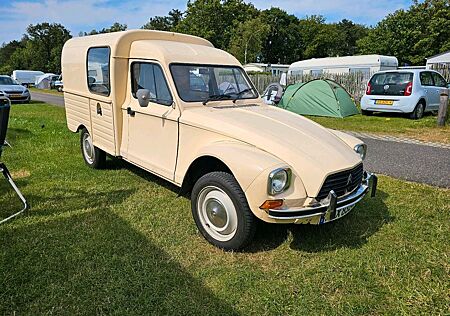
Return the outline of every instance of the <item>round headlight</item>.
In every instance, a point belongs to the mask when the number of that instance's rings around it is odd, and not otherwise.
[[[367,146],[364,144],[359,144],[354,147],[355,152],[360,156],[362,160],[364,160],[366,156],[367,150]]]
[[[290,170],[288,169],[277,169],[272,172],[269,176],[269,186],[268,190],[271,195],[280,193],[287,189],[289,186],[290,174]]]

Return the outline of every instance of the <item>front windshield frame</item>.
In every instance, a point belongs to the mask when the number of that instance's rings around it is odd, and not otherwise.
[[[237,93],[230,94],[226,94],[229,98],[218,99],[214,100],[210,99],[210,101],[236,100],[254,100],[259,98],[259,93],[253,83],[250,79],[245,71],[241,66],[237,65],[226,65],[208,64],[186,63],[180,63],[176,62],[171,64],[170,62],[169,67],[173,83],[176,89],[177,93],[181,100],[188,103],[196,103],[203,102],[209,97],[213,97],[210,92],[208,96],[207,96],[193,100],[186,100],[180,92],[179,87],[176,80],[174,75],[173,66],[201,67],[208,68],[220,68],[237,69],[241,74],[248,88],[239,89],[238,93],[246,89],[250,89],[253,95],[254,96],[245,97],[237,95]],[[237,98],[233,98],[234,95]]]

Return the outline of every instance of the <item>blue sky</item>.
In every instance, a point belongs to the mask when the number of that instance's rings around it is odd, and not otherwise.
[[[185,11],[187,0],[175,0],[171,1],[157,0],[98,0],[94,1],[86,0],[0,0],[0,44],[14,39],[20,39],[25,30],[27,25],[43,22],[55,22],[60,23],[67,27],[75,37],[81,31],[88,31],[107,27],[116,22],[127,24],[129,28],[138,28],[147,22],[150,17],[157,15],[166,15],[173,7]],[[265,9],[274,6],[279,7],[290,13],[302,18],[308,15],[322,15],[331,23],[346,18],[367,25],[374,25],[386,15],[400,8],[406,9],[412,4],[411,0],[277,0],[253,0],[252,2],[258,9]]]

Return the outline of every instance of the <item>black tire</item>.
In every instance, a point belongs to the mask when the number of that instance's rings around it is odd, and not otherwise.
[[[192,214],[195,222],[200,232],[208,242],[224,250],[238,250],[243,248],[251,242],[255,234],[257,223],[257,219],[250,210],[244,193],[235,178],[231,174],[224,172],[211,172],[201,177],[194,185],[191,195]],[[217,192],[224,195],[225,199],[228,198],[232,201],[233,211],[225,211],[226,214],[234,213],[235,216],[227,215],[226,222],[223,227],[227,228],[232,218],[236,223],[233,232],[226,236],[215,230],[213,224],[209,226],[208,221],[212,222],[216,213],[206,219],[202,214],[207,213],[207,209],[208,201],[219,201],[213,198],[203,200],[203,195],[206,190],[210,190],[206,197],[210,194]],[[216,234],[230,239],[227,240],[220,240],[213,235]],[[221,205],[227,205],[226,201],[221,200]],[[204,201],[204,208],[199,204]],[[219,190],[216,191],[210,188],[215,188]]]
[[[361,114],[366,116],[370,116],[374,113],[371,111],[369,111],[361,109]]]
[[[420,119],[423,117],[425,110],[425,105],[423,101],[419,101],[414,110],[414,111],[410,113],[409,117],[412,119]]]
[[[106,153],[102,150],[94,146],[90,140],[90,147],[89,148],[85,147],[87,142],[89,142],[85,137],[91,137],[87,129],[83,128],[80,134],[80,147],[83,158],[86,164],[90,167],[95,169],[99,169],[104,168],[106,161]]]

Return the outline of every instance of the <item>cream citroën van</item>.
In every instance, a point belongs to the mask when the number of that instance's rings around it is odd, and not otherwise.
[[[341,132],[329,130],[297,114],[263,104],[257,91],[236,59],[232,55],[215,48],[208,40],[188,35],[155,31],[133,30],[121,32],[74,38],[65,43],[62,55],[62,70],[64,77],[64,96],[68,128],[73,132],[80,132],[81,149],[85,162],[93,168],[102,168],[107,154],[121,158],[179,186],[182,193],[190,193],[193,217],[200,232],[212,244],[227,250],[242,248],[250,242],[254,234],[257,220],[274,223],[322,224],[344,216],[370,191],[373,197],[376,189],[376,176],[364,171],[362,162],[367,148],[360,140]]]

